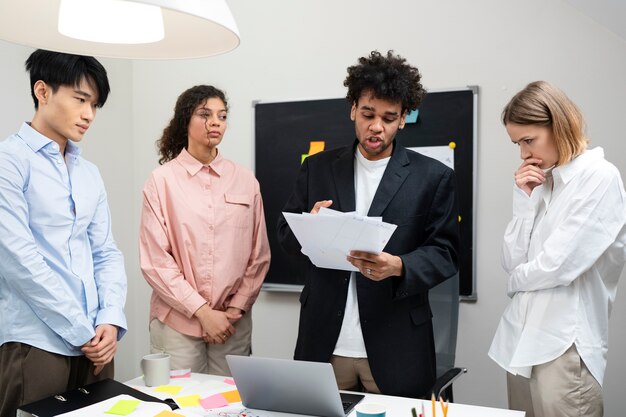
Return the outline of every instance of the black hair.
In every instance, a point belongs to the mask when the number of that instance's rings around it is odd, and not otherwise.
[[[348,87],[347,98],[351,104],[356,104],[363,93],[369,91],[377,98],[401,103],[402,112],[414,110],[420,105],[426,91],[420,82],[421,76],[417,68],[407,64],[405,59],[389,50],[385,57],[377,51],[372,51],[369,56],[359,58],[357,65],[348,68],[348,75],[344,82],[344,86]]]
[[[177,157],[183,149],[187,147],[188,143],[188,129],[190,121],[194,111],[200,104],[205,103],[211,98],[219,98],[223,103],[228,112],[228,103],[224,92],[216,87],[208,85],[198,85],[185,90],[177,99],[174,111],[174,115],[168,125],[163,131],[161,138],[157,142],[157,146],[160,154],[159,165],[167,162]]]
[[[52,91],[56,92],[60,86],[66,86],[77,87],[84,78],[98,93],[96,106],[101,107],[105,104],[110,90],[107,74],[105,68],[95,58],[88,56],[76,55],[44,50],[38,49],[32,53],[26,61],[25,66],[30,75],[31,93],[37,110],[39,103],[34,91],[34,86],[37,81],[41,80],[51,87]]]

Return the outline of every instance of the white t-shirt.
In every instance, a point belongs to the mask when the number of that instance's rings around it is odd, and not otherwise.
[[[603,150],[596,148],[585,152],[567,164],[554,168],[544,184],[534,188],[530,196],[515,186],[513,206],[513,218],[505,232],[501,262],[508,275],[508,294],[512,299],[501,320],[488,355],[508,372],[530,378],[533,365],[545,363],[559,357],[573,344],[596,380],[602,384],[607,361],[609,312],[616,295],[616,288],[626,257],[626,196],[620,174],[614,166],[605,160]]]
[[[356,284],[356,272],[351,272],[349,286],[341,330],[333,354],[339,356],[361,358],[367,357],[360,321]],[[355,175],[355,186],[356,212],[360,215],[367,215],[373,199],[390,158],[386,158],[375,161],[371,161],[363,157],[357,146],[355,153],[354,169]]]

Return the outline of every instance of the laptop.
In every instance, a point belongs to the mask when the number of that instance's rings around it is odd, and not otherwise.
[[[360,394],[339,393],[332,366],[328,363],[302,361],[244,356],[227,355],[226,359],[243,403],[247,408],[325,417],[345,417],[364,396]]]

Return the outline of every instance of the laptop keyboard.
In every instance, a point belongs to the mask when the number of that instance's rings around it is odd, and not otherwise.
[[[353,402],[349,401],[342,401],[342,404],[344,412],[348,411],[353,404]]]

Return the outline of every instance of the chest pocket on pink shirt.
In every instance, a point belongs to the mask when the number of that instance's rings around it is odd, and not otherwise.
[[[252,200],[251,196],[243,194],[235,194],[225,193],[226,211],[226,224],[230,226],[241,228],[249,228],[251,224],[252,210]]]

